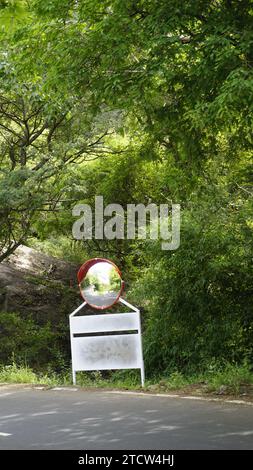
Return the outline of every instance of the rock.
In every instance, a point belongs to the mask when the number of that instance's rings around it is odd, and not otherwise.
[[[60,319],[66,318],[82,301],[78,287],[76,275],[79,266],[73,263],[69,263],[46,255],[31,248],[24,246],[20,246],[7,260],[0,264],[0,310],[7,312],[16,312],[25,317],[30,314],[39,323],[45,323],[50,320],[53,323],[58,323]]]
[[[226,394],[228,391],[228,387],[224,385],[221,385],[217,393],[220,395]]]
[[[76,275],[79,267],[77,264],[65,261],[45,254],[29,247],[21,245],[8,259],[1,264],[1,266],[10,266],[17,269],[20,272],[46,278],[51,278],[55,280],[59,280],[69,286],[71,281],[76,282]]]

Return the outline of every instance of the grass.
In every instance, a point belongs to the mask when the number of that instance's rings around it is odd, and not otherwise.
[[[43,384],[49,386],[53,386],[60,385],[65,386],[72,385],[72,379],[70,371],[64,374],[58,375],[51,371],[43,374],[34,372],[29,366],[23,365],[18,365],[14,362],[10,365],[0,366],[0,383],[8,383],[27,384],[25,383],[34,384]],[[99,372],[91,372],[87,373],[83,372],[79,372],[77,377],[79,386],[87,388],[129,388],[134,389],[138,388],[138,373],[126,371],[112,374],[108,379],[103,378],[103,375]]]
[[[175,390],[186,389],[190,390],[194,388],[201,393],[206,393],[234,395],[238,395],[243,392],[244,389],[252,395],[253,395],[253,374],[250,365],[246,363],[241,365],[228,363],[221,365],[217,364],[208,366],[202,373],[188,375],[184,375],[179,372],[171,373],[168,378],[163,378],[153,387],[163,390]]]
[[[253,385],[253,374],[248,364],[246,363],[241,365],[226,364],[224,368],[213,372],[207,374],[207,379],[208,383],[207,386],[208,391],[216,391],[221,389],[221,387],[226,387],[228,392],[230,392],[236,395],[239,393],[241,388],[246,385]]]
[[[140,381],[140,373],[137,371],[125,371],[109,372],[107,378],[99,371],[94,372],[77,372],[77,382],[79,386],[86,388],[97,388],[120,389],[130,389],[135,390],[141,388]],[[72,384],[71,374],[68,374],[62,377],[62,383],[67,385]]]
[[[209,366],[204,372],[199,374],[186,376],[177,371],[170,374],[166,377],[162,377],[151,380],[147,380],[145,384],[145,391],[164,392],[174,390],[186,390],[203,394],[207,393],[232,395],[236,396],[241,394],[243,390],[247,392],[247,395],[253,396],[253,374],[249,365],[245,363],[244,365],[230,364],[226,364],[222,366]],[[71,372],[60,375],[51,372],[43,374],[37,374],[28,366],[20,366],[14,363],[13,364],[0,367],[0,383],[18,383],[41,384],[49,386],[67,386],[72,385]],[[86,388],[97,388],[137,390],[141,389],[139,371],[118,371],[112,373],[108,372],[107,378],[100,372],[79,372],[77,375],[78,386]]]
[[[46,374],[40,375],[36,374],[32,369],[27,366],[19,366],[13,362],[13,364],[0,367],[0,383],[12,383],[23,384],[27,383],[32,384],[43,384],[51,386],[60,384],[58,379],[56,375],[50,377]]]

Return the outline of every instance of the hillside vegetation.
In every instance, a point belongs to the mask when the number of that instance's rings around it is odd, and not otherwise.
[[[18,275],[6,262],[21,244],[41,252],[77,266],[94,255],[111,259],[122,269],[128,299],[140,307],[143,325],[145,365],[148,379],[155,380],[176,374],[186,377],[241,368],[247,371],[245,380],[249,382],[253,361],[253,258],[252,254],[253,206],[252,130],[253,112],[253,1],[152,0],[146,1],[94,0],[0,1],[0,210],[1,332],[0,361],[3,366],[10,365],[14,354],[16,362],[45,371],[49,367],[55,371],[69,370],[69,352],[67,340],[67,312],[80,301],[78,292],[69,285],[69,274],[64,281],[45,272]],[[97,195],[103,196],[105,204],[121,204],[126,216],[127,204],[181,204],[181,245],[176,251],[161,250],[161,240],[122,239],[118,240],[74,240],[72,236],[72,209],[76,203],[89,204],[93,211]],[[27,296],[19,295],[20,290],[28,292]]]

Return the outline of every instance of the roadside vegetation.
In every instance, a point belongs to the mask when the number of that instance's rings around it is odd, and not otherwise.
[[[109,389],[137,391],[143,391],[147,393],[168,393],[173,392],[177,393],[201,396],[211,396],[226,397],[230,396],[246,400],[253,401],[253,375],[248,364],[238,365],[232,365],[229,363],[223,367],[211,366],[201,374],[201,373],[189,376],[184,375],[179,372],[174,372],[167,376],[154,378],[145,382],[145,387],[141,389],[140,382],[140,378],[138,372],[108,372],[106,376],[99,372],[93,372],[89,373],[79,372],[77,376],[78,380],[77,386],[81,388],[98,389]],[[40,373],[35,373],[29,366],[18,366],[14,363],[0,368],[0,384],[9,383],[39,385],[47,387],[63,386],[72,387],[72,382],[71,373],[58,375],[52,371]]]
[[[90,0],[6,1],[0,3],[0,263],[4,263],[21,243],[43,252],[79,264],[92,257],[105,257],[113,260],[123,272],[127,298],[141,310],[147,388],[163,391],[198,386],[204,393],[241,394],[251,391],[253,362],[253,263],[252,257],[253,235],[253,142],[252,133],[253,111],[253,2],[245,1],[113,0]],[[68,314],[75,290],[53,283],[51,279],[44,279],[46,275],[28,277],[29,289],[17,292],[15,307],[8,300],[16,286],[0,285],[0,360],[2,381],[70,383],[70,358]],[[78,203],[89,205],[93,211],[97,194],[103,196],[105,204],[120,203],[126,213],[127,204],[181,204],[181,245],[176,251],[162,251],[161,240],[76,240],[72,239],[72,207]],[[128,372],[108,374],[82,374],[79,379],[82,386],[139,387],[138,374]],[[39,299],[59,296],[49,315],[47,308],[41,315],[28,295],[36,286]]]

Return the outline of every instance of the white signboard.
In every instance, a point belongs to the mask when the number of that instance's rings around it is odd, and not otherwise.
[[[70,328],[71,344],[73,383],[76,384],[76,371],[104,370],[123,369],[140,369],[142,386],[144,386],[144,370],[141,335],[140,311],[122,299],[118,301],[132,308],[134,311],[126,313],[121,313],[109,314],[105,313],[97,315],[75,316],[86,304],[85,302],[70,315]]]

